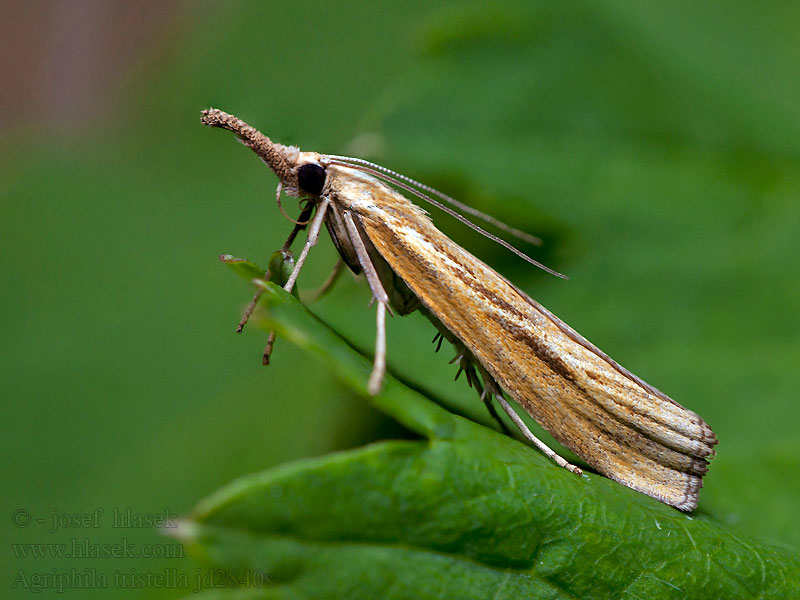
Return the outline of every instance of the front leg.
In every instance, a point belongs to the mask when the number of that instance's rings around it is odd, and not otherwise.
[[[375,268],[370,258],[363,240],[352,215],[348,210],[342,214],[350,241],[365,275],[373,295],[373,299],[377,301],[376,334],[376,344],[373,367],[368,384],[368,391],[369,395],[375,395],[380,391],[386,368],[386,349],[385,316],[389,299]]]

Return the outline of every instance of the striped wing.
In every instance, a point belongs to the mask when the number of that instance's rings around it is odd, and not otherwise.
[[[605,476],[683,510],[692,510],[697,505],[697,496],[717,437],[701,418],[627,371],[507,280],[437,230],[421,209],[399,194],[374,180],[369,184],[353,181],[346,197],[366,199],[346,207],[355,212],[374,247],[431,312],[463,342],[505,391],[554,437]]]

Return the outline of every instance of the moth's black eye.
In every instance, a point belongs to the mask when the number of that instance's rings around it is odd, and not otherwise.
[[[298,183],[300,188],[304,191],[314,195],[319,195],[324,187],[326,175],[323,167],[314,163],[308,163],[299,167],[298,174]]]

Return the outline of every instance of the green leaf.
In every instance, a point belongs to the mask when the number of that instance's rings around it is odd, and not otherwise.
[[[269,265],[270,281],[274,282],[281,287],[285,285],[288,281],[294,268],[295,263],[293,255],[291,251],[276,251],[270,256]],[[293,287],[292,292],[295,297],[298,297],[297,287]]]
[[[292,251],[274,251],[270,257],[268,269],[264,269],[248,259],[238,258],[228,254],[223,254],[219,256],[220,261],[231,267],[235,273],[249,281],[265,279],[276,283],[281,286],[285,285],[291,274],[295,263]],[[299,297],[296,286],[291,292],[295,297]]]
[[[305,598],[684,598],[788,598],[800,595],[800,562],[791,554],[732,534],[705,514],[689,516],[598,475],[577,476],[557,467],[531,447],[450,413],[389,377],[381,394],[369,401],[427,439],[413,442],[389,441],[316,459],[300,461],[240,479],[203,501],[175,533],[195,555],[226,572],[268,574],[267,584],[213,592],[212,597]],[[270,283],[265,289],[269,325],[314,356],[349,387],[363,395],[371,364],[286,292]]]
[[[260,279],[264,277],[267,270],[259,266],[255,263],[247,259],[239,258],[233,256],[229,254],[221,254],[218,259],[228,266],[239,276],[249,281],[256,279]]]

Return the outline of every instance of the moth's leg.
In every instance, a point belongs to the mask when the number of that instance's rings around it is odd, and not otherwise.
[[[327,293],[333,286],[336,282],[341,274],[345,265],[344,261],[339,257],[331,273],[322,285],[310,295],[306,303],[311,303],[317,301]]]
[[[378,302],[377,310],[376,335],[376,343],[373,369],[368,382],[368,393],[371,395],[377,395],[381,387],[385,373],[386,365],[386,345],[385,322],[386,304],[382,302]]]
[[[373,295],[373,299],[377,301],[377,326],[376,343],[373,369],[368,382],[368,391],[370,395],[376,395],[379,391],[385,374],[386,358],[385,315],[389,299],[365,246],[352,215],[349,211],[344,211],[342,216],[350,239]]]
[[[288,280],[283,289],[288,292],[291,292],[303,265],[311,248],[315,245],[318,240],[320,229],[331,201],[329,197],[324,197],[318,206],[317,213],[310,225],[307,239],[293,270]]]
[[[522,419],[517,414],[504,398],[499,387],[490,375],[483,369],[479,366],[486,386],[486,390],[490,392],[515,424],[520,430],[525,438],[531,442],[549,458],[558,465],[576,474],[581,475],[582,471],[580,468],[568,462],[556,453],[543,442],[534,436]]]
[[[312,222],[306,243],[284,288],[287,291],[291,292],[298,275],[311,247],[316,244],[325,213],[330,203],[329,198],[324,198]],[[298,232],[308,225],[308,221],[303,222],[310,214],[313,206],[309,205],[302,212],[298,221],[282,249],[286,253]],[[272,351],[276,336],[274,331],[270,331],[269,336],[262,355],[262,365],[269,365]],[[255,307],[264,290],[259,290],[250,305],[237,331],[241,330]],[[270,277],[268,271],[264,279]],[[280,194],[280,186],[277,193]]]
[[[236,333],[241,333],[255,310],[262,294],[263,294],[263,290],[259,288],[254,294],[254,295],[244,312],[236,329]],[[268,270],[263,277],[264,281],[269,281],[271,274]]]
[[[491,400],[492,396],[484,391],[480,394],[481,399],[484,403],[493,419],[499,424],[503,433],[511,438],[511,432],[509,429],[499,416],[495,409],[494,405]]]
[[[374,297],[379,302],[385,304],[389,302],[388,296],[382,284],[375,268],[369,256],[362,238],[356,226],[355,222],[351,213],[345,210],[343,217],[352,245],[356,252],[358,258]]]
[[[440,351],[444,338],[443,334],[439,331],[438,330],[432,341],[432,343],[436,344],[436,347],[435,352],[437,353]]]
[[[295,224],[292,230],[280,250],[287,253],[298,233],[308,225],[308,220],[312,212],[314,207],[313,203],[308,203],[302,210],[297,221],[292,220]],[[255,309],[260,298],[263,293],[263,289],[259,288],[255,293],[250,303],[246,309],[236,329],[237,333],[241,333]],[[279,200],[283,184],[279,184],[276,191],[276,196]],[[265,347],[264,360],[264,364],[268,364],[269,360],[269,354]],[[269,281],[271,274],[268,270],[264,276],[264,281]],[[274,335],[270,335],[270,340],[274,343]],[[268,342],[268,348],[271,353],[271,344]]]
[[[262,354],[262,364],[267,367],[270,363],[271,354],[276,337],[275,331],[271,330],[269,333],[268,339]]]
[[[459,361],[459,369],[455,377],[456,381],[463,370],[469,386],[475,388],[488,411],[490,415],[499,425],[501,429],[505,434],[510,436],[511,432],[499,416],[492,402],[492,393],[489,392],[489,388],[482,385],[481,380],[475,368],[476,361],[466,348],[466,347],[458,349],[459,353],[456,357]],[[483,370],[482,374],[484,378],[489,375]]]
[[[492,394],[482,385],[479,377],[473,364],[470,363],[468,367],[464,369],[470,387],[474,386],[492,418],[498,423],[501,429],[506,435],[511,436],[511,432],[499,416],[492,401]]]
[[[427,317],[436,328],[437,332],[432,341],[436,346],[435,352],[439,352],[444,341],[451,343],[456,351],[455,357],[449,363],[459,362],[459,368],[455,380],[464,372],[469,386],[475,388],[491,416],[498,424],[503,432],[510,436],[511,432],[499,416],[491,400],[492,394],[487,391],[482,384],[475,367],[477,361],[465,345],[444,326],[438,319],[422,307],[421,312]],[[485,378],[490,376],[483,369],[480,374]]]

